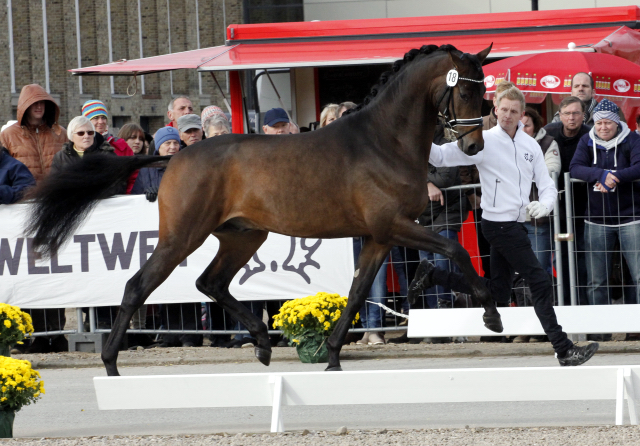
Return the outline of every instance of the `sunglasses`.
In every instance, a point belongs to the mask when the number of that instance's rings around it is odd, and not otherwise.
[[[93,136],[95,132],[93,131],[79,131],[74,133],[81,137],[85,135],[85,133],[89,136]]]

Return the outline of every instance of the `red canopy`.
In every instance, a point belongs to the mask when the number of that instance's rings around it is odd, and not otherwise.
[[[598,94],[628,98],[640,98],[640,66],[620,57],[601,53],[571,52],[551,52],[518,56],[505,59],[484,66],[485,84],[488,93],[495,93],[496,86],[503,80],[509,80],[524,92],[567,94],[571,94],[571,78],[578,72],[590,73],[594,79],[595,89]]]
[[[427,44],[452,44],[463,51],[475,53],[494,43],[490,58],[501,58],[524,54],[566,50],[572,41],[580,51],[592,51],[597,48],[604,52],[604,48],[609,45],[610,51],[640,53],[634,39],[640,40],[640,33],[624,26],[637,27],[640,19],[640,8],[631,6],[557,11],[530,11],[524,12],[405,18],[243,25],[229,25],[227,32],[229,39],[226,46],[209,48],[71,70],[73,74],[130,75],[187,68],[205,71],[232,70],[388,63],[402,57],[407,50]]]

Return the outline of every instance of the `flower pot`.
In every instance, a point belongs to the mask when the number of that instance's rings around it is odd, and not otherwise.
[[[0,356],[4,356],[9,357],[11,356],[10,352],[11,348],[11,346],[6,344],[0,344]]]
[[[0,410],[0,438],[13,438],[13,425],[15,417],[15,411],[11,410]]]
[[[321,336],[305,337],[300,337],[300,342],[296,344],[296,350],[302,363],[328,363],[328,357],[327,338]]]

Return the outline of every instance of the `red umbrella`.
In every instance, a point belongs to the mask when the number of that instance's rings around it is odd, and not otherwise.
[[[504,80],[509,80],[529,96],[538,99],[544,99],[545,93],[560,94],[566,95],[571,93],[571,79],[577,72],[585,72],[591,74],[594,80],[596,94],[600,96],[627,98],[640,98],[640,66],[620,57],[596,52],[567,51],[569,52],[551,52],[510,57],[484,66],[485,84],[489,97],[494,93],[497,85]],[[529,102],[542,102],[536,99]]]

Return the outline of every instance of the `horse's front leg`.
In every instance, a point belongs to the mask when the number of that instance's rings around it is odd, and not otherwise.
[[[370,292],[372,284],[379,269],[389,253],[391,246],[376,244],[371,237],[365,237],[363,246],[359,256],[354,274],[354,279],[349,294],[347,305],[328,340],[329,364],[325,371],[341,371],[339,356],[342,347],[347,333],[352,322],[358,312],[364,303]]]
[[[394,223],[391,239],[392,244],[444,255],[456,263],[459,267],[474,295],[481,303],[485,311],[483,318],[486,328],[500,334],[503,330],[501,319],[491,295],[482,278],[478,275],[473,267],[469,254],[459,243],[441,236],[408,219],[403,219]],[[457,288],[456,291],[464,291]]]

